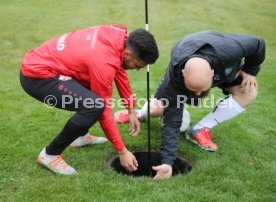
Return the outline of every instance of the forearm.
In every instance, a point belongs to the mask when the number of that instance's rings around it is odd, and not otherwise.
[[[253,76],[256,76],[258,73],[260,69],[260,65],[262,64],[265,59],[265,42],[262,38],[258,37],[255,37],[255,38],[251,40],[253,41],[250,46],[248,45],[245,50],[245,58],[244,62],[243,71]]]
[[[162,131],[162,139],[161,148],[160,150],[162,158],[161,162],[162,164],[166,164],[173,165],[176,158],[179,139],[180,128],[182,120],[183,110],[182,108],[173,108],[171,109],[165,109],[164,114],[163,124]]]
[[[135,112],[136,114],[135,109],[131,108],[129,108],[127,109],[129,114],[135,114]]]
[[[121,136],[118,128],[113,118],[111,109],[106,108],[104,112],[99,121],[100,124],[106,136],[116,150],[123,150],[125,147],[123,140]]]
[[[179,129],[174,128],[174,124],[171,124],[171,126],[163,126],[162,136],[162,140],[160,152],[162,157],[161,163],[164,164],[166,164],[173,165],[175,160],[177,156],[177,151],[179,139]],[[178,124],[179,126],[180,129],[180,123],[179,125],[178,123],[176,127],[178,128]]]
[[[136,103],[136,99],[133,93],[132,94],[132,89],[131,89],[127,75],[124,69],[122,67],[116,74],[115,81],[119,94],[122,99],[124,106],[128,109],[135,108]]]

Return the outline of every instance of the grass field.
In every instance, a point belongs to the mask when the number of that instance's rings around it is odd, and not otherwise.
[[[0,156],[0,201],[276,201],[276,109],[276,38],[276,5],[274,0],[207,0],[203,1],[183,0],[149,0],[149,29],[156,37],[160,51],[160,58],[156,64],[151,66],[151,94],[153,94],[161,79],[169,62],[170,50],[174,43],[182,36],[188,33],[208,29],[219,31],[260,35],[267,41],[266,60],[257,78],[259,83],[259,92],[257,100],[239,117],[214,128],[214,141],[219,144],[219,150],[214,153],[208,153],[187,142],[182,135],[178,154],[187,158],[193,163],[193,172],[184,176],[177,176],[169,180],[155,181],[146,177],[135,178],[116,174],[109,166],[108,160],[116,154],[110,143],[78,149],[67,148],[63,155],[66,161],[78,171],[78,176],[61,177],[37,166],[36,159],[41,149],[50,142],[61,129],[72,113],[55,109],[50,109],[27,95],[20,86],[18,77],[21,62],[25,53],[48,39],[69,31],[94,25],[115,23],[127,25],[130,31],[138,27],[144,27],[144,0],[127,1],[119,0],[68,0],[64,1],[48,0],[0,0],[0,109],[0,133],[1,137]],[[147,150],[146,123],[143,123],[140,135],[135,139],[128,136],[128,125],[119,125],[121,133],[129,150]],[[146,70],[128,72],[133,90],[139,98],[146,96]],[[152,118],[152,146],[155,151],[159,149],[161,133],[159,120]],[[212,109],[207,108],[189,108],[193,124]],[[97,123],[90,131],[95,134],[105,136]],[[216,98],[223,98],[222,94],[217,88],[211,91]],[[113,95],[118,98],[116,89]]]

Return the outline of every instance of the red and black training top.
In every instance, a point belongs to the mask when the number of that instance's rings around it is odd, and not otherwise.
[[[40,46],[28,52],[25,56],[21,69],[23,75],[28,77],[37,78],[51,78],[60,74],[72,77],[78,81],[82,85],[91,89],[91,91],[104,98],[106,106],[111,103],[109,101],[112,97],[112,92],[113,88],[112,83],[115,82],[121,98],[124,98],[124,103],[126,108],[135,108],[135,101],[126,72],[122,66],[124,50],[124,43],[127,38],[127,31],[126,27],[119,25],[104,25],[102,26],[96,26],[64,34],[45,42]],[[104,133],[117,150],[124,149],[124,144],[113,116],[111,107],[106,107],[99,121]]]

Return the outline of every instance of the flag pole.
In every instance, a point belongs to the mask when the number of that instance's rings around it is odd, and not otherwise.
[[[150,132],[150,85],[149,80],[150,76],[149,73],[149,69],[150,65],[148,63],[147,68],[147,106],[148,104],[147,109],[148,116],[147,119],[147,124],[148,142],[148,170],[149,176],[151,173],[151,158],[150,153],[151,149]],[[146,31],[149,31],[148,20],[148,0],[145,0],[145,25]]]

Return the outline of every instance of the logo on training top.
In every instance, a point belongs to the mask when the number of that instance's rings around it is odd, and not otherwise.
[[[226,76],[230,74],[232,72],[232,68],[227,67],[225,70],[225,74]]]
[[[97,40],[97,37],[99,29],[97,29],[99,28],[95,29],[92,37],[91,44],[91,49],[95,49],[96,44]]]
[[[217,80],[215,81],[220,80],[220,76],[217,74],[214,75],[214,80]]]
[[[58,51],[62,51],[65,47],[65,42],[67,35],[68,34],[65,34],[63,35],[58,39],[57,44],[57,49]]]
[[[73,78],[68,76],[62,75],[60,75],[58,79],[58,80],[65,81],[70,80]]]

